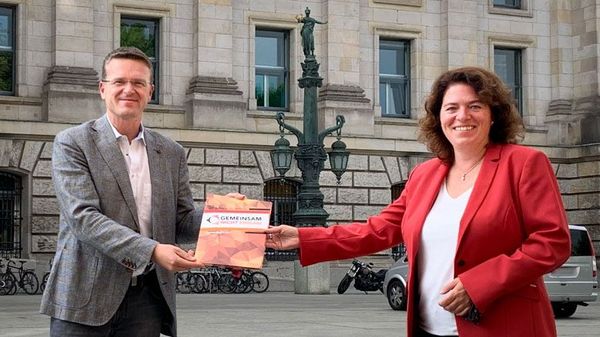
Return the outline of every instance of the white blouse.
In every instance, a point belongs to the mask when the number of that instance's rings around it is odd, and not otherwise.
[[[420,246],[418,254],[419,290],[419,300],[420,326],[422,330],[435,335],[458,335],[456,323],[454,314],[447,311],[438,304],[442,298],[440,292],[443,286],[454,279],[454,263],[460,222],[472,191],[472,187],[456,198],[452,198],[447,192],[445,182],[440,189],[436,200],[425,221],[421,235]]]

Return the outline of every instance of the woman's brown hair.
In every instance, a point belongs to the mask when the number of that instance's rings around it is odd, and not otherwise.
[[[498,76],[487,70],[476,67],[462,67],[445,72],[434,82],[431,92],[425,103],[425,116],[419,120],[420,130],[418,139],[424,143],[437,157],[448,163],[452,163],[454,159],[454,152],[451,144],[443,133],[440,121],[440,114],[442,102],[447,89],[454,84],[460,83],[468,85],[473,89],[482,103],[486,104],[490,107],[493,123],[490,130],[489,137],[490,142],[500,144],[515,143],[523,137],[523,124],[510,91]]]

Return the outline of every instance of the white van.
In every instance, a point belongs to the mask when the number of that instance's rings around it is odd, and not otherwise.
[[[588,306],[587,302],[592,302],[598,300],[598,289],[597,268],[595,254],[589,234],[585,227],[581,226],[570,225],[571,243],[571,255],[567,261],[561,266],[552,272],[545,275],[544,280],[553,309],[556,318],[569,317],[575,313],[578,305]]]
[[[564,264],[552,272],[544,276],[544,282],[547,289],[554,313],[556,318],[569,317],[575,313],[578,305],[588,306],[587,302],[592,302],[598,300],[598,291],[597,266],[594,251],[590,237],[585,227],[570,225],[571,245],[571,256]],[[406,310],[407,292],[408,262],[406,257],[402,257],[389,268],[384,280],[383,289],[391,308],[395,310]]]

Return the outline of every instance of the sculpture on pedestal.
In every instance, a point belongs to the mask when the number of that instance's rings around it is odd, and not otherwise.
[[[310,16],[310,9],[307,7],[305,11],[305,18],[300,15],[295,18],[299,21],[297,22],[303,23],[300,33],[301,33],[303,50],[305,57],[307,58],[311,57],[314,58],[314,35],[313,35],[315,24],[325,24],[328,22],[321,22],[311,17]]]

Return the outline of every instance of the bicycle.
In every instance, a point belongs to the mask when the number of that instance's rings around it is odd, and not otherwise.
[[[53,259],[50,259],[49,262],[49,268],[47,272],[44,275],[42,279],[42,281],[40,285],[40,291],[43,292],[44,292],[52,267]]]
[[[179,293],[186,294],[191,292],[198,293],[203,292],[205,281],[202,275],[189,271],[176,273],[176,289]]]
[[[191,277],[195,278],[194,279],[194,283],[192,288],[192,292],[197,293],[203,293],[208,292],[208,282],[203,274],[199,271],[190,270]]]
[[[224,268],[212,266],[214,267],[207,267],[200,270],[199,272],[203,277],[204,283],[202,292],[214,293],[222,290],[219,287],[220,280],[226,273]]]
[[[8,263],[4,264],[4,259],[0,259],[0,296],[9,295],[13,295],[16,291],[16,280],[12,273],[8,272],[7,264]]]
[[[269,285],[269,280],[268,276],[264,273],[259,271],[255,271],[250,274],[250,278],[252,279],[252,291],[256,292],[257,293],[262,293],[266,291],[268,289]]]
[[[230,268],[228,272],[219,279],[218,286],[220,290],[224,293],[243,293],[251,291],[252,287],[252,279],[249,272],[247,270],[235,268]]]
[[[39,288],[39,281],[32,269],[25,269],[24,265],[28,260],[14,260],[12,259],[8,261],[7,266],[6,272],[12,275],[16,282],[11,291],[11,295],[12,294],[16,293],[16,286],[24,290],[26,294],[32,295],[36,294]],[[20,262],[20,266],[15,265]],[[15,269],[18,272],[15,275]]]

